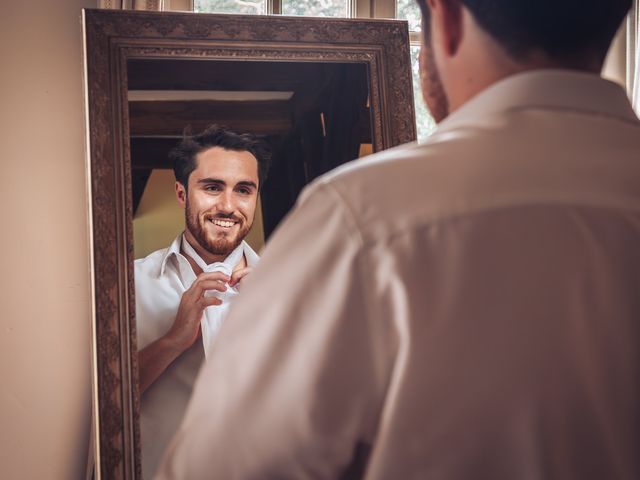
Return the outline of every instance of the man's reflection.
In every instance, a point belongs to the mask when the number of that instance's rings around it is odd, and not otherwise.
[[[153,476],[164,449],[179,425],[188,401],[196,375],[224,317],[230,301],[237,293],[238,284],[257,262],[258,256],[244,240],[253,223],[260,188],[266,176],[271,155],[262,141],[249,134],[238,134],[215,125],[200,134],[186,137],[170,154],[174,164],[176,197],[185,214],[185,230],[177,236],[170,246],[135,262],[136,305],[141,401],[142,462],[144,478]]]

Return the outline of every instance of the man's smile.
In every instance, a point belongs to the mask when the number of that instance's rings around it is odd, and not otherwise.
[[[212,218],[208,221],[214,225],[223,229],[229,229],[236,225],[239,222],[229,219]]]

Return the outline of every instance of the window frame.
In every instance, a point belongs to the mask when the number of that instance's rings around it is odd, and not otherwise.
[[[348,18],[396,18],[396,0],[348,0],[347,9],[348,7]],[[266,0],[266,15],[278,15],[282,14],[282,0]],[[163,10],[173,10],[171,4],[171,0],[163,0]],[[194,0],[188,0],[188,10],[194,11]]]

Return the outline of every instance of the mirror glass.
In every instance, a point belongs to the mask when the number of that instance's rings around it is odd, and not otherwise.
[[[185,228],[185,215],[176,198],[174,176],[168,152],[180,142],[186,132],[199,133],[212,124],[223,125],[238,133],[249,133],[262,137],[269,145],[272,152],[272,165],[268,179],[260,191],[253,227],[245,239],[257,253],[293,205],[302,188],[315,178],[339,165],[372,152],[372,139],[367,65],[363,63],[341,63],[163,59],[129,59],[127,63],[127,87],[133,221],[134,255],[137,260],[161,249],[166,249]],[[199,368],[206,359],[202,340],[197,342],[179,355],[142,394],[140,403],[142,471],[144,478],[150,478],[166,445],[177,428]],[[162,312],[152,319],[147,308],[150,296],[148,282],[136,292],[138,340],[142,348],[154,341],[153,335],[163,335],[173,311],[164,319]],[[179,299],[177,294],[172,305],[168,303],[164,308],[177,310]],[[185,282],[179,273],[176,281]],[[141,356],[139,363],[141,370],[144,362]]]

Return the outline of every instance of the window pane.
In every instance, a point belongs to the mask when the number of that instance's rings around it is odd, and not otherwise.
[[[313,16],[336,17],[348,17],[348,0],[282,0],[282,13],[285,15],[300,15]]]
[[[194,0],[194,12],[201,13],[224,13],[247,14],[266,14],[266,0]]]
[[[421,29],[420,21],[421,19],[420,9],[416,1],[417,0],[397,0],[397,18],[402,19],[408,20],[409,26],[409,31],[420,31]]]
[[[422,97],[420,85],[418,58],[420,46],[416,45],[411,47],[411,57],[413,80],[414,98],[416,114],[417,134],[419,142],[425,140],[435,129],[436,125]]]

